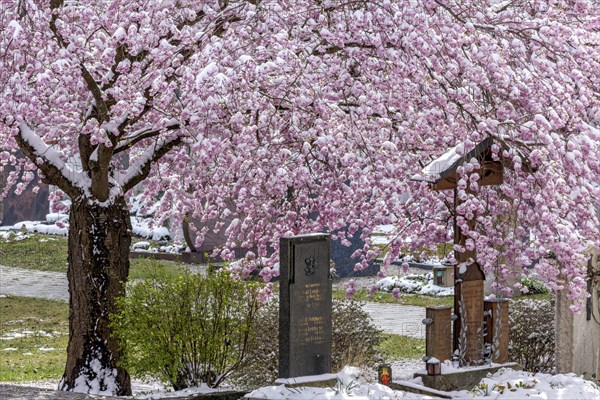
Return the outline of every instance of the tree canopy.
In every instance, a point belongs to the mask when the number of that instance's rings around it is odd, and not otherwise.
[[[146,200],[160,193],[159,218],[182,220],[188,212],[206,222],[236,214],[227,230],[228,246],[257,246],[257,257],[265,256],[280,236],[317,230],[339,231],[340,241],[360,230],[366,241],[376,225],[393,224],[395,237],[384,260],[389,263],[404,249],[417,249],[451,239],[453,193],[431,191],[427,184],[410,180],[425,164],[456,145],[459,155],[491,136],[495,156],[512,161],[500,187],[478,187],[477,160],[469,160],[460,168],[458,222],[469,238],[465,246],[477,249],[477,259],[485,271],[505,277],[531,264],[554,288],[567,287],[578,305],[583,301],[585,288],[584,250],[591,245],[600,246],[599,220],[594,207],[600,207],[600,4],[596,1],[472,1],[208,0],[122,1],[3,0],[0,5],[0,164],[17,166],[6,190],[22,190],[23,183],[14,186],[19,171],[30,181],[39,176],[73,198],[85,198],[102,206],[142,183]],[[366,245],[357,267],[365,267],[380,251]],[[234,255],[224,248],[222,257]]]

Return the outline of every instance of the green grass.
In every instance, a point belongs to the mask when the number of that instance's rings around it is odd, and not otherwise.
[[[35,234],[30,233],[28,238],[17,241],[0,239],[0,264],[12,267],[45,271],[67,272],[67,259],[68,245],[66,237],[58,236]],[[165,261],[146,258],[136,258],[130,260],[130,279],[144,279],[159,275],[177,275],[183,273],[186,269],[185,264],[172,261]]]
[[[441,306],[453,306],[454,298],[453,296],[431,296],[411,294],[401,294],[402,304],[422,307]],[[365,301],[381,303],[399,303],[390,293],[382,292],[375,292],[372,297],[368,297],[368,290],[357,290],[354,295],[353,299],[360,301]],[[516,301],[531,300],[551,300],[551,294],[540,294],[524,295],[515,297],[512,299]],[[345,290],[333,290],[333,298],[341,300],[345,299]]]
[[[407,359],[421,359],[425,354],[425,339],[418,339],[406,336],[390,334],[382,334],[383,339],[377,348],[379,352],[386,362]]]
[[[0,238],[0,264],[13,267],[46,271],[56,271],[67,272],[67,256],[68,246],[66,237],[36,234],[28,234],[28,238],[16,241],[13,235],[12,239],[6,240]]]
[[[68,341],[68,304],[64,302],[12,296],[0,298],[0,382],[22,382],[36,380],[60,379],[64,370],[66,359],[66,349]]]
[[[547,293],[545,294],[539,294],[523,295],[512,298],[516,301],[529,300],[545,300],[549,301],[553,298],[551,293]]]
[[[134,259],[130,259],[130,270],[129,279],[145,279],[152,278],[156,276],[167,276],[172,277],[183,274],[188,270],[184,264],[173,261],[158,260],[147,258],[136,258]]]
[[[434,306],[453,306],[453,296],[447,296],[443,297],[416,295],[406,295],[401,295],[402,303],[406,305],[421,306],[421,307]],[[365,290],[357,290],[354,295],[353,299],[360,301],[365,301],[383,303],[398,303],[398,300],[394,298],[391,294],[384,292],[375,292],[372,297],[367,297],[369,291]],[[345,290],[333,290],[333,299],[345,299]]]

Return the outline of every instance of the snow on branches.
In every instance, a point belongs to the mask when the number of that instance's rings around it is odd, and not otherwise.
[[[228,230],[228,247],[255,245],[263,258],[281,235],[352,227],[351,232],[339,234],[342,241],[360,228],[365,240],[378,224],[392,224],[397,228],[386,261],[407,248],[416,249],[449,239],[453,197],[447,193],[430,191],[426,185],[408,179],[430,160],[459,144],[467,151],[484,138],[494,137],[497,156],[512,159],[513,169],[505,172],[505,183],[498,187],[478,187],[471,163],[462,166],[460,221],[485,270],[505,277],[530,264],[556,288],[566,286],[581,305],[585,286],[582,251],[590,245],[600,246],[599,223],[593,207],[600,207],[600,18],[598,1],[513,2],[487,1],[299,1],[68,1],[1,1],[0,7],[0,164],[7,165],[20,150],[48,181],[62,188],[67,194],[104,202],[141,184],[147,197],[162,193],[161,217],[182,219],[188,212],[206,222],[237,215]],[[366,247],[358,267],[365,267],[380,251]],[[76,159],[79,169],[67,170],[67,162]],[[534,173],[522,171],[523,164],[532,165]],[[469,230],[469,220],[476,220],[475,230]]]

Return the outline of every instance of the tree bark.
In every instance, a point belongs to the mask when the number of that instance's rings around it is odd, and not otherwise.
[[[116,298],[124,293],[124,284],[129,274],[129,249],[131,241],[131,224],[128,210],[124,198],[120,197],[112,203],[104,206],[90,201],[82,196],[73,202],[70,213],[68,264],[68,274],[70,301],[68,356],[64,374],[59,386],[60,390],[113,395],[131,395],[130,377],[126,371],[117,365],[121,353],[109,327],[110,313],[116,311],[115,302]]]

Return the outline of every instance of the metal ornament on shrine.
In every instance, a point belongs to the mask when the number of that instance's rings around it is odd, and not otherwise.
[[[454,283],[455,294],[454,298],[453,333],[453,350],[458,353],[460,365],[475,365],[484,363],[485,336],[484,327],[484,287],[485,275],[476,260],[475,250],[467,250],[465,246],[467,237],[463,233],[457,223],[457,214],[456,209],[460,203],[460,199],[458,195],[458,182],[461,178],[458,172],[460,166],[476,160],[479,167],[474,169],[470,172],[464,174],[465,179],[475,173],[479,175],[478,186],[501,185],[504,179],[503,172],[505,166],[511,167],[509,162],[500,157],[493,156],[492,147],[494,142],[493,138],[489,137],[479,143],[471,150],[462,155],[458,145],[424,167],[420,174],[413,176],[411,180],[427,182],[432,190],[454,190],[454,244],[466,250],[462,252],[455,250]],[[475,229],[475,219],[468,221],[469,229]],[[427,327],[432,328],[434,324]]]

